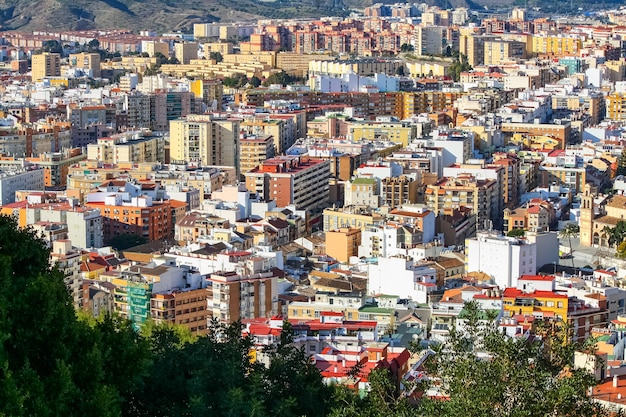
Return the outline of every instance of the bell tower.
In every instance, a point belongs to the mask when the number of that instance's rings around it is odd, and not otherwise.
[[[590,184],[585,184],[583,194],[581,198],[580,213],[580,242],[581,246],[592,247],[593,239],[594,204],[594,197],[592,193]]]

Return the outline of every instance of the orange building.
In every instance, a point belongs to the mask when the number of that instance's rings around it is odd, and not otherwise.
[[[99,209],[104,220],[103,225],[103,237],[105,242],[109,242],[114,237],[119,235],[130,234],[145,237],[149,242],[171,237],[172,230],[172,211],[169,200],[158,202],[152,202],[150,198],[142,197],[133,199],[131,204],[123,203],[119,201],[115,204],[107,204],[108,201],[86,203],[87,207]]]
[[[183,326],[189,329],[193,335],[204,335],[208,333],[207,323],[211,313],[207,309],[207,297],[210,293],[204,288],[188,290],[176,290],[165,293],[161,293],[153,294],[151,301],[151,316],[154,321],[158,323],[166,322]]]
[[[361,243],[361,229],[353,228],[342,228],[338,230],[326,232],[325,236],[326,242],[326,253],[330,256],[341,262],[349,262],[351,256],[358,256],[358,247]]]

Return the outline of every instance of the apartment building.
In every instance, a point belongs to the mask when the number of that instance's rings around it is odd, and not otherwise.
[[[194,163],[201,166],[221,165],[235,167],[238,173],[240,168],[239,158],[240,120],[231,118],[221,118],[210,115],[190,115],[183,119],[171,120],[170,125],[170,159],[174,161]]]
[[[116,236],[126,234],[132,234],[145,237],[148,241],[162,240],[171,237],[172,229],[172,214],[169,200],[154,202],[151,197],[136,197],[128,198],[128,194],[101,192],[88,193],[86,206],[100,211],[103,218],[103,238],[106,243]]]
[[[77,54],[70,54],[69,59],[69,63],[71,67],[76,68],[83,70],[86,75],[93,78],[100,78],[101,74],[100,54],[96,53],[91,53],[84,52]]]
[[[181,289],[175,289],[160,293],[153,293],[150,302],[150,317],[157,323],[169,323],[178,325],[186,328],[194,335],[200,336],[208,334],[208,324],[211,317],[210,312],[207,308],[207,300],[212,294],[205,288],[185,288]]]
[[[466,250],[466,272],[482,272],[491,276],[493,281],[502,289],[516,286],[520,277],[527,274],[535,274],[538,268],[544,265],[537,265],[537,257],[538,245],[526,240],[503,236],[498,232],[478,232],[475,238],[467,240],[465,244]]]
[[[36,54],[32,56],[32,62],[31,66],[32,70],[32,80],[36,82],[40,81],[47,77],[58,77],[61,75],[60,60],[60,54],[45,52],[40,54]]]
[[[458,209],[465,207],[472,209],[477,216],[478,224],[482,227],[488,226],[489,222],[492,221],[495,228],[499,225],[499,220],[502,216],[501,205],[499,200],[501,191],[497,180],[485,179],[481,180],[470,174],[462,174],[455,178],[444,177],[431,185],[427,185],[425,192],[425,204],[433,209],[437,213],[443,213],[447,210]]]
[[[102,218],[99,211],[90,208],[78,207],[73,200],[57,202],[46,202],[42,193],[33,193],[25,200],[9,204],[3,205],[0,214],[16,216],[20,228],[40,222],[63,224],[67,225],[67,237],[74,246],[82,248],[98,248],[103,246],[102,235]]]
[[[65,187],[67,184],[67,178],[70,166],[87,158],[87,155],[83,154],[81,149],[73,148],[75,149],[67,149],[61,152],[44,153],[35,158],[27,158],[27,161],[36,166],[43,169],[44,173],[44,185],[47,187]]]
[[[418,189],[420,184],[411,177],[403,175],[402,176],[385,178],[381,181],[381,186],[382,190],[381,195],[381,204],[390,208],[391,209],[398,207],[406,203],[416,203],[418,198]]]
[[[207,309],[211,311],[213,317],[219,319],[222,323],[227,324],[243,319],[249,319],[277,314],[278,310],[278,278],[282,278],[283,272],[277,269],[269,269],[264,266],[265,262],[262,258],[252,256],[250,252],[230,252],[229,257],[238,257],[240,261],[234,271],[221,271],[212,273],[208,279],[208,287],[213,298],[207,298]]]
[[[110,164],[130,163],[165,162],[165,149],[166,137],[162,135],[154,135],[148,131],[138,131],[134,132],[128,132],[108,137],[98,139],[96,143],[87,145],[87,159],[100,161]]]
[[[346,182],[344,189],[344,206],[362,206],[376,208],[380,206],[380,197],[378,181],[374,178],[362,177],[358,177]]]
[[[265,160],[273,158],[276,154],[276,150],[273,136],[269,135],[262,135],[258,136],[242,133],[239,140],[240,150],[240,171],[242,175],[251,171],[262,164]]]
[[[44,169],[31,169],[9,170],[0,170],[0,192],[1,204],[4,205],[15,202],[15,192],[19,190],[39,190],[43,191],[45,187],[44,174]]]
[[[192,59],[198,59],[198,44],[194,42],[178,42],[174,44],[174,55],[180,63],[184,65],[189,64]]]
[[[323,207],[329,200],[330,165],[328,161],[301,156],[292,156],[288,155],[273,158],[265,161],[262,165],[245,174],[247,188],[250,192],[259,194],[266,200],[275,200],[278,207],[284,207],[288,205],[294,205],[297,210],[312,210]]]

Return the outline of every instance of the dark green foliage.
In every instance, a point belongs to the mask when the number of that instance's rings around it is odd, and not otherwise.
[[[264,81],[263,85],[266,86],[277,84],[284,86],[295,83],[301,81],[301,78],[295,77],[290,75],[284,71],[277,72],[271,75]]]
[[[195,338],[185,329],[148,322],[141,333],[137,333],[129,321],[107,316],[95,319],[84,313],[76,315],[60,272],[48,267],[49,249],[29,230],[18,230],[14,219],[0,215],[0,355],[0,416],[18,417],[23,416],[242,416],[325,416],[329,410],[330,389],[323,384],[320,375],[304,352],[290,345],[291,332],[288,325],[280,344],[268,349],[269,366],[251,362],[249,353],[253,345],[251,338],[241,338],[241,324],[226,326],[214,322],[209,336]]]
[[[626,149],[624,149],[621,154],[619,159],[616,174],[619,175],[626,175]]]
[[[460,54],[453,64],[449,69],[449,74],[452,79],[457,82],[460,80],[460,73],[468,71],[472,69],[472,68],[468,61],[466,56],[464,54]]]
[[[210,52],[209,58],[212,60],[216,61],[218,63],[223,61],[223,57],[221,53],[219,52]]]
[[[512,237],[524,237],[526,231],[523,229],[512,229],[514,230],[510,230],[507,234],[507,236]]]
[[[248,81],[248,80],[245,74],[237,73],[230,77],[225,77],[223,80],[223,84],[225,87],[234,88],[240,88],[244,86]]]
[[[254,77],[250,78],[249,83],[252,88],[256,88],[260,86],[261,84],[261,80],[256,76],[252,76]]]
[[[593,376],[582,369],[573,369],[574,351],[595,351],[592,341],[585,345],[568,341],[569,330],[563,322],[540,323],[538,331],[543,340],[528,341],[524,338],[506,338],[492,321],[483,321],[477,303],[467,303],[465,309],[465,324],[463,330],[453,328],[448,343],[440,347],[436,355],[430,356],[427,368],[430,374],[440,378],[438,385],[442,393],[449,397],[449,401],[427,400],[422,403],[423,416],[453,416],[464,415],[492,417],[497,416],[599,416],[604,410],[586,395],[588,388],[595,384]],[[478,357],[477,352],[485,352],[487,356]]]
[[[412,52],[415,50],[413,45],[405,43],[401,45],[401,52]]]
[[[392,380],[386,370],[376,370],[368,376],[372,391],[363,398],[349,388],[323,385],[321,376],[305,352],[292,344],[294,334],[286,321],[279,343],[264,350],[256,362],[251,360],[252,339],[241,336],[241,325],[236,323],[226,326],[213,321],[208,336],[195,338],[182,328],[148,323],[140,333],[135,332],[131,323],[116,317],[95,318],[75,313],[60,272],[48,266],[49,251],[31,230],[18,230],[14,219],[0,215],[0,395],[0,416],[65,416],[121,417],[196,416],[367,417],[444,416],[603,416],[602,411],[585,394],[594,381],[585,371],[572,369],[572,360],[575,349],[592,352],[594,344],[566,343],[569,330],[561,323],[541,323],[538,330],[545,343],[505,338],[490,321],[480,322],[481,315],[475,304],[466,305],[464,331],[452,329],[449,343],[439,347],[427,363],[429,374],[437,377],[450,401],[426,400],[415,406],[397,392],[397,381]],[[478,348],[490,354],[489,360],[476,358]],[[363,369],[355,368],[351,375],[360,375]]]

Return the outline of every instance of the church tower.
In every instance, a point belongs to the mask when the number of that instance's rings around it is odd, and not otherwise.
[[[592,246],[593,240],[594,203],[594,197],[592,193],[590,184],[585,184],[580,207],[580,245],[588,247]]]

